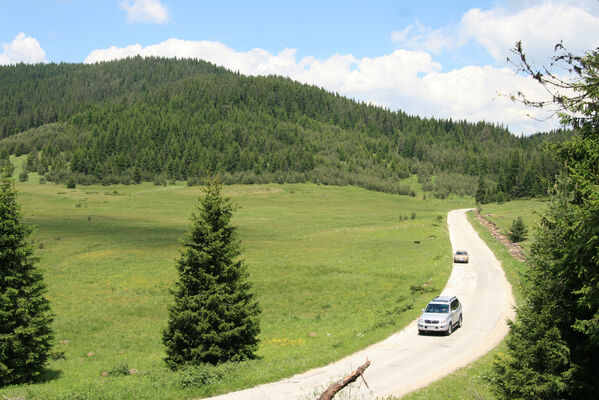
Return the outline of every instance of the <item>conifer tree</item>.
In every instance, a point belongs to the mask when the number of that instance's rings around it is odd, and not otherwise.
[[[41,272],[36,267],[37,258],[34,256],[32,247],[28,240],[32,229],[22,222],[20,208],[16,200],[16,194],[9,174],[4,172],[0,185],[0,386],[25,382],[34,379],[41,373],[49,355],[53,337],[51,329],[52,317],[48,300],[44,296],[46,289]]]
[[[483,204],[488,203],[488,190],[485,183],[482,173],[479,177],[475,196],[475,200],[477,204]]]
[[[552,92],[558,88],[552,99],[560,112],[563,123],[579,129],[578,135],[560,144],[549,147],[564,163],[565,170],[552,190],[549,204],[536,231],[529,258],[530,267],[524,282],[522,304],[517,307],[517,319],[510,323],[510,331],[506,340],[508,351],[495,359],[495,387],[501,399],[588,399],[597,397],[597,378],[599,371],[599,188],[599,54],[599,47],[579,57],[563,51],[554,58],[554,63],[564,62],[577,79],[568,83],[547,70],[539,71],[531,68],[518,42],[516,52],[520,56],[522,69]],[[547,105],[543,102],[533,102],[523,97],[525,104],[539,107]],[[565,88],[571,89],[566,97],[561,90]],[[559,44],[555,49],[564,50]]]
[[[513,221],[509,233],[508,231],[508,236],[511,242],[520,242],[526,240],[527,236],[527,229],[523,221],[521,216]]]
[[[195,365],[206,363],[215,364],[228,361],[238,361],[254,358],[257,347],[259,328],[258,316],[260,309],[251,292],[246,267],[240,259],[239,242],[235,227],[229,223],[234,209],[230,199],[222,197],[220,184],[213,180],[208,182],[204,189],[204,195],[191,219],[191,227],[184,242],[180,258],[177,263],[179,278],[174,290],[174,304],[170,307],[168,325],[163,334],[163,342],[166,347],[166,363],[172,370],[187,364]]]

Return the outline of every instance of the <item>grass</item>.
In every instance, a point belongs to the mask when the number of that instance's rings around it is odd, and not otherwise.
[[[390,335],[417,317],[419,309],[444,286],[451,268],[451,252],[445,220],[447,210],[471,206],[471,199],[431,200],[371,192],[359,188],[304,185],[227,186],[223,191],[239,205],[233,223],[238,226],[253,288],[262,307],[259,359],[232,366],[206,367],[201,371],[170,372],[165,366],[161,332],[167,321],[167,307],[173,299],[169,293],[176,279],[175,259],[201,189],[184,185],[80,186],[68,191],[64,185],[25,183],[16,183],[25,221],[37,226],[33,241],[45,278],[55,318],[55,356],[41,382],[0,389],[0,395],[30,399],[181,399],[217,394],[275,380],[331,362]],[[134,375],[111,373],[102,378],[102,372],[123,371],[128,367],[140,371]],[[419,290],[419,284],[432,292]]]
[[[507,235],[507,232],[510,231],[512,223],[518,216],[522,217],[524,223],[528,230],[528,239],[520,243],[525,250],[529,250],[530,240],[533,237],[534,233],[532,228],[539,222],[540,214],[544,211],[547,206],[547,199],[529,199],[527,200],[516,200],[504,203],[494,203],[486,204],[481,207],[481,214],[494,223],[500,228],[503,234]]]

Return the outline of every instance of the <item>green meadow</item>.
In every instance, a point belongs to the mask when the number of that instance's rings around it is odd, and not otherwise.
[[[238,206],[233,221],[238,228],[253,290],[262,308],[259,359],[241,363],[173,372],[165,368],[161,333],[167,322],[167,308],[173,298],[169,292],[177,278],[175,264],[188,223],[202,190],[184,185],[82,186],[67,190],[64,185],[39,184],[34,173],[29,181],[16,184],[25,221],[37,227],[32,239],[44,275],[54,315],[55,347],[45,375],[39,383],[2,388],[0,394],[28,399],[180,399],[212,395],[277,380],[340,358],[390,335],[416,318],[421,307],[444,287],[452,266],[446,219],[448,210],[472,206],[472,199],[435,199],[384,194],[353,187],[337,187],[306,184],[227,186],[223,191]],[[129,368],[139,371],[133,375],[123,375]]]
[[[528,239],[521,243],[525,250],[529,250],[530,241],[534,235],[534,226],[539,222],[540,216],[543,213],[547,206],[548,199],[538,199],[516,200],[504,203],[493,203],[482,205],[480,212],[483,216],[497,225],[501,229],[502,233],[507,234],[510,230],[512,224],[520,215],[528,230]]]

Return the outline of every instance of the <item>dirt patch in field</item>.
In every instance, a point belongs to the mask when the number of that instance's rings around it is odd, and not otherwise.
[[[489,231],[493,236],[505,246],[506,246],[509,252],[513,257],[522,262],[526,260],[524,251],[522,247],[519,243],[515,243],[511,242],[507,236],[502,233],[499,227],[495,224],[480,214],[478,209],[475,210],[475,214],[480,223],[484,225]]]
[[[225,191],[226,195],[234,196],[245,195],[268,195],[283,192],[282,188],[268,186],[250,185],[234,185],[232,186],[228,186]]]

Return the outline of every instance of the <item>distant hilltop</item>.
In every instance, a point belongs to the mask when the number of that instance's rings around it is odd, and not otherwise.
[[[355,185],[378,191],[414,195],[416,188],[435,197],[443,198],[452,195],[476,195],[477,189],[484,190],[487,200],[506,200],[519,197],[545,195],[548,182],[552,182],[559,165],[543,150],[545,141],[561,141],[572,133],[559,131],[517,138],[504,127],[489,123],[420,118],[345,98],[320,88],[276,76],[261,77],[245,76],[200,60],[136,57],[118,61],[93,64],[49,64],[0,66],[0,150],[2,154],[28,155],[26,168],[56,182],[131,184],[143,181],[162,182],[185,179],[190,185],[198,182],[207,173],[217,173],[223,183],[311,182],[332,185]]]

